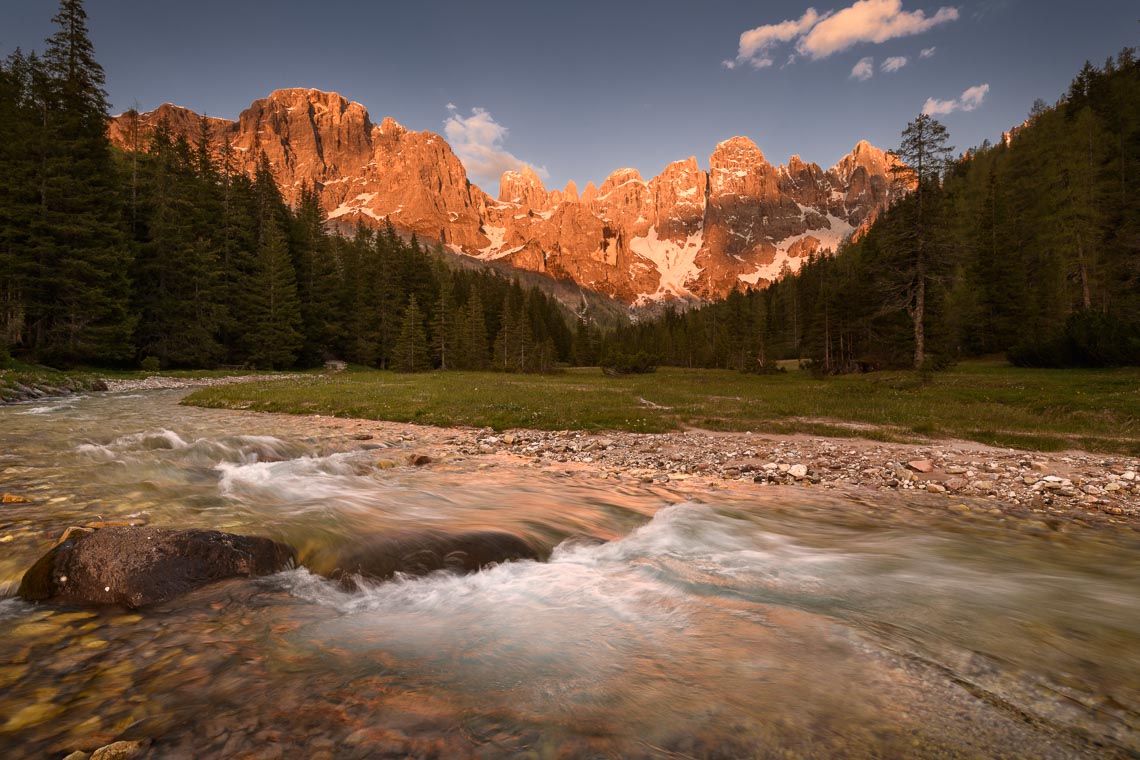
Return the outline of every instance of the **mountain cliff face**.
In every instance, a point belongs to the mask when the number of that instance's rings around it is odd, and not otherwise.
[[[615,170],[599,187],[589,182],[580,193],[572,181],[562,190],[548,191],[531,168],[504,173],[496,200],[468,181],[463,165],[444,139],[435,133],[409,131],[388,117],[375,126],[364,107],[329,92],[287,88],[255,102],[236,121],[208,118],[211,142],[220,157],[228,144],[234,169],[252,174],[263,152],[287,201],[296,202],[303,183],[318,187],[330,220],[342,225],[391,223],[426,240],[438,240],[460,253],[564,279],[632,304],[672,298],[716,298],[742,286],[761,285],[776,279],[784,265],[794,271],[813,252],[836,249],[843,239],[865,227],[891,201],[891,157],[863,141],[828,172],[793,155],[786,166],[772,166],[751,139],[736,136],[716,146],[705,172],[694,157],[672,163],[648,182],[634,169]],[[173,132],[195,138],[201,131],[201,117],[185,109],[165,104],[151,113],[116,116],[110,127],[111,141],[126,149],[146,144],[146,135],[165,119]]]

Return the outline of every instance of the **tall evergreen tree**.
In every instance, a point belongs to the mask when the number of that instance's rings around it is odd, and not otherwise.
[[[892,244],[895,262],[886,280],[896,304],[905,309],[913,324],[914,364],[916,369],[923,366],[926,356],[925,328],[928,286],[935,277],[941,247],[940,227],[935,218],[939,209],[941,180],[953,150],[948,144],[948,134],[944,126],[927,114],[921,114],[903,129],[900,147],[891,153],[903,163],[894,169],[897,180],[913,185],[913,192],[899,204],[907,219],[898,229]]]
[[[431,324],[432,338],[432,351],[440,369],[454,369],[459,363],[457,355],[459,327],[458,311],[455,302],[453,281],[450,273],[443,271],[439,279],[439,294]]]
[[[455,368],[469,370],[482,370],[487,368],[488,336],[485,315],[478,287],[472,287],[463,310],[457,347],[458,361]]]
[[[275,220],[270,220],[264,225],[253,275],[249,280],[249,290],[246,295],[249,305],[250,326],[247,336],[249,361],[259,368],[282,368],[292,366],[296,360],[303,341],[301,313],[296,288],[295,275],[285,236]]]
[[[129,306],[129,248],[121,227],[121,205],[116,191],[117,181],[106,131],[108,121],[104,71],[96,61],[86,25],[87,16],[81,0],[62,0],[53,21],[58,28],[49,40],[35,88],[42,119],[37,183],[41,205],[31,221],[28,245],[23,254],[34,259],[26,339],[30,353],[43,359],[60,362],[123,360],[130,356],[133,321]]]
[[[420,372],[430,369],[430,361],[427,340],[425,332],[423,315],[419,308],[416,297],[412,294],[404,311],[399,334],[394,350],[393,369],[400,372]]]

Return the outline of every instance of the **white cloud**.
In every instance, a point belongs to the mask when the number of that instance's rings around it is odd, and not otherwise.
[[[497,184],[504,172],[510,170],[520,170],[528,165],[542,178],[550,176],[545,168],[532,165],[515,156],[504,148],[503,144],[509,133],[508,128],[496,122],[490,112],[482,108],[472,108],[470,116],[464,117],[449,105],[452,115],[444,121],[444,132],[452,148],[463,163],[472,180],[485,187]]]
[[[922,113],[930,116],[945,115],[959,110],[968,112],[976,109],[982,104],[989,90],[989,84],[985,83],[966,89],[959,98],[951,100],[940,100],[930,97],[923,106]]]
[[[733,69],[739,64],[750,63],[754,69],[765,68],[773,65],[773,60],[770,53],[771,49],[781,43],[787,43],[807,33],[821,18],[814,8],[808,8],[799,20],[786,20],[777,24],[769,24],[745,31],[740,35],[738,53],[736,60],[723,62],[726,68]]]
[[[936,47],[931,47],[922,49],[920,53],[920,58],[926,59],[932,57],[936,51]]]
[[[882,43],[892,39],[923,33],[940,24],[957,19],[960,15],[956,7],[942,7],[930,18],[922,10],[902,11],[902,0],[858,0],[854,4],[822,20],[797,42],[797,51],[814,59],[824,58],[860,43]]]
[[[858,61],[852,69],[849,77],[861,81],[866,81],[873,77],[874,69],[874,59],[871,57],[865,57]]]
[[[972,111],[981,105],[989,91],[989,84],[986,83],[966,89],[959,99],[962,111]]]
[[[906,65],[906,56],[892,56],[886,59],[879,68],[879,70],[888,74],[893,74]]]
[[[901,0],[856,0],[853,4],[838,11],[821,14],[809,7],[800,18],[760,26],[743,32],[740,36],[737,57],[721,62],[726,69],[734,69],[746,63],[757,69],[773,66],[775,48],[793,42],[795,51],[814,60],[822,59],[861,43],[882,43],[892,39],[924,33],[935,26],[958,19],[959,11],[954,7],[941,7],[930,17],[923,10],[904,11]],[[929,55],[933,54],[934,48],[929,48]],[[929,57],[925,50],[922,57]]]
[[[454,104],[454,103],[450,102],[446,104],[446,109],[449,111],[456,111],[458,107]]]

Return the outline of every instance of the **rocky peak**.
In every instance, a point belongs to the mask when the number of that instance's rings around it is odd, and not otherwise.
[[[551,204],[551,199],[544,185],[535,171],[529,166],[525,166],[519,171],[508,171],[503,174],[500,183],[499,201],[516,203],[528,209],[538,211],[546,210]]]
[[[288,202],[295,202],[303,183],[319,186],[354,172],[368,161],[372,151],[372,124],[363,105],[349,102],[339,94],[312,89],[294,88],[274,91],[266,98],[256,101],[240,115],[231,142],[242,168],[249,172],[256,164],[263,151]]]
[[[382,121],[379,128],[380,134],[396,139],[400,138],[407,133],[406,129],[391,117],[385,117]]]
[[[199,135],[202,116],[189,109],[166,103],[150,112],[140,113],[129,111],[113,118],[109,126],[108,136],[113,143],[128,149],[137,144],[142,150],[146,148],[151,134],[159,124],[165,122],[174,136],[184,135],[192,141]],[[218,140],[232,133],[237,124],[233,121],[211,117],[206,117],[213,139]]]
[[[630,168],[622,168],[611,173],[598,190],[596,199],[591,202],[590,207],[604,219],[619,227],[632,230],[637,225],[647,227],[645,212],[648,206],[649,192],[648,187],[637,170]]]
[[[898,163],[888,153],[875,147],[865,140],[861,140],[855,146],[852,151],[841,159],[829,172],[835,174],[841,184],[848,184],[857,169],[861,168],[865,169],[868,175],[890,175],[890,167]]]
[[[637,169],[630,168],[622,168],[614,171],[608,176],[598,190],[598,199],[608,196],[615,189],[630,182],[637,182],[643,184],[645,183]]]
[[[618,169],[598,187],[589,182],[580,193],[572,181],[561,191],[548,192],[532,168],[505,173],[497,202],[469,182],[463,165],[440,134],[407,130],[390,117],[373,126],[364,107],[333,93],[295,87],[276,91],[246,108],[237,122],[210,119],[214,151],[231,144],[235,169],[253,174],[263,151],[286,200],[295,203],[304,182],[317,187],[330,224],[348,232],[361,223],[376,225],[387,219],[403,232],[414,232],[424,241],[440,241],[456,251],[564,279],[629,302],[697,295],[716,299],[735,289],[772,281],[785,263],[795,269],[812,250],[835,250],[846,235],[864,228],[893,197],[889,171],[893,158],[862,141],[828,173],[794,155],[785,167],[773,167],[751,139],[736,136],[717,145],[705,172],[693,157],[671,163],[648,182],[634,169]],[[126,149],[145,143],[155,124],[166,120],[174,133],[193,139],[200,130],[200,116],[188,110],[165,104],[151,113],[120,115],[108,127],[113,142]]]
[[[750,138],[738,136],[719,143],[710,158],[710,195],[716,197],[741,196],[770,201],[778,195],[776,172],[766,160],[762,152]]]
[[[660,238],[678,240],[694,234],[702,225],[706,206],[708,190],[708,174],[699,168],[695,156],[669,164],[657,177],[649,182],[654,205],[651,216]]]

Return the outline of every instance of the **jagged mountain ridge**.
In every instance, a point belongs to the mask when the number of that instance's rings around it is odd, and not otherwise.
[[[255,102],[235,121],[209,118],[212,145],[219,156],[228,144],[234,168],[252,174],[263,151],[287,201],[296,202],[304,182],[317,187],[331,222],[379,224],[387,217],[398,228],[444,244],[461,253],[566,280],[632,304],[665,299],[717,298],[739,287],[773,281],[785,264],[794,271],[811,252],[836,248],[843,238],[868,225],[891,200],[890,156],[864,141],[828,171],[793,156],[786,165],[772,166],[752,140],[738,136],[717,144],[705,172],[693,157],[669,164],[660,174],[646,182],[635,169],[618,169],[598,187],[589,182],[580,193],[572,181],[561,191],[549,191],[531,169],[504,173],[497,200],[469,182],[463,165],[440,134],[409,131],[389,117],[374,125],[365,108],[336,94],[311,89],[283,89]],[[150,113],[121,115],[111,121],[110,138],[123,149],[145,144],[145,135],[164,119],[174,133],[196,137],[201,117],[187,109],[165,104]]]

